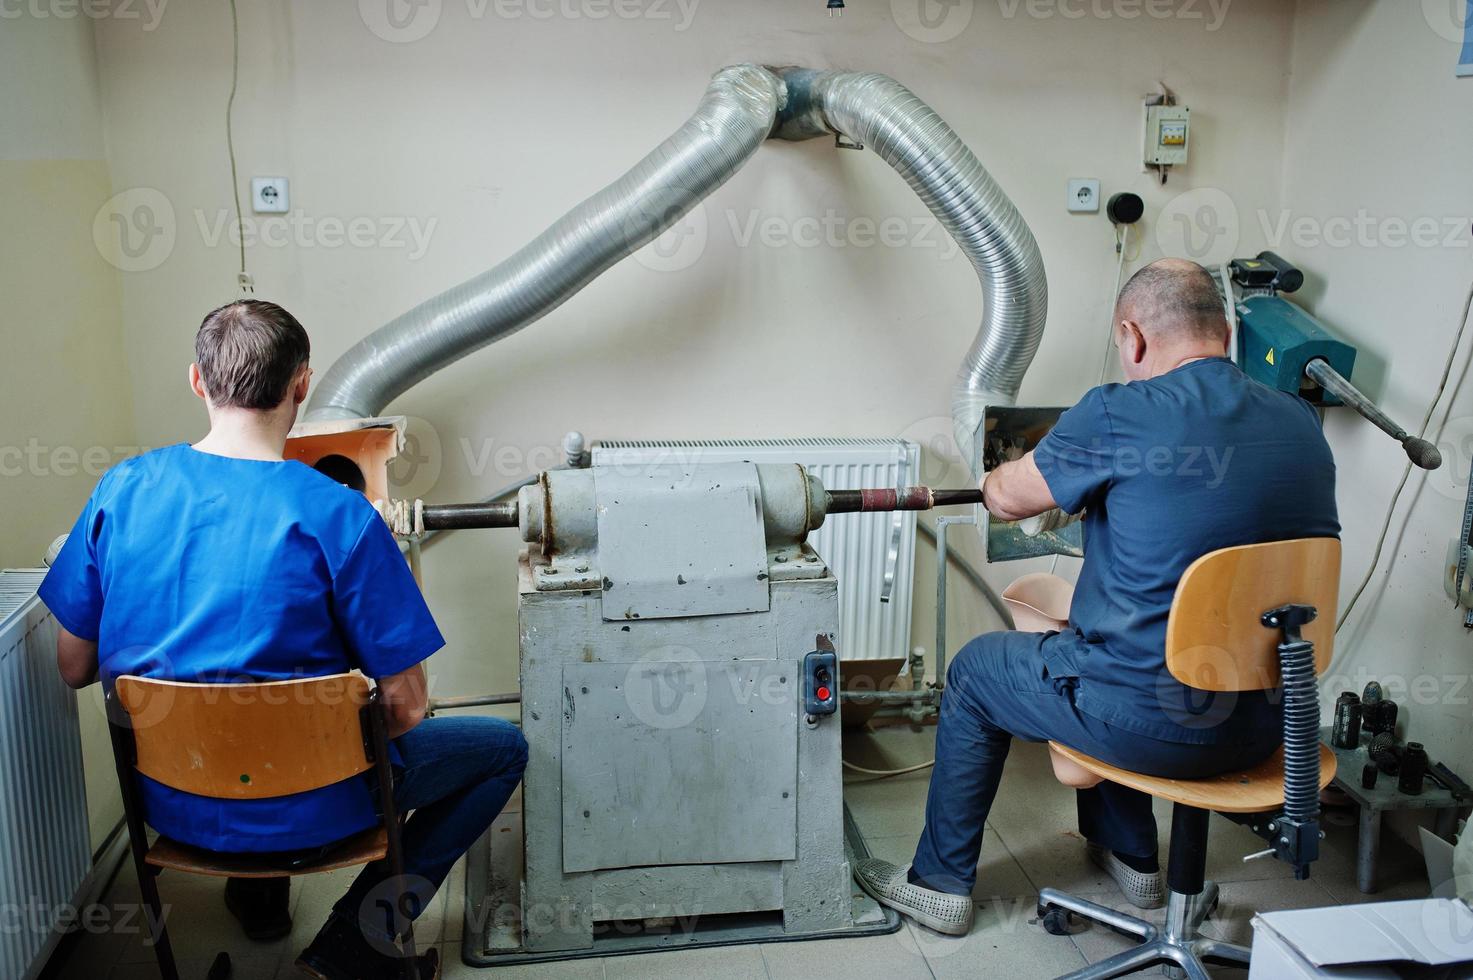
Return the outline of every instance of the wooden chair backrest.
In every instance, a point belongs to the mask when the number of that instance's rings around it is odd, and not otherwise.
[[[1260,618],[1268,609],[1291,603],[1314,605],[1319,616],[1302,630],[1303,636],[1314,643],[1317,673],[1323,673],[1332,658],[1337,605],[1341,550],[1338,538],[1307,538],[1226,548],[1205,555],[1190,565],[1180,580],[1169,615],[1166,642],[1166,663],[1172,675],[1184,684],[1200,690],[1221,692],[1261,690],[1280,686],[1277,646],[1283,633],[1262,625]]]
[[[116,680],[115,696],[133,728],[137,772],[177,790],[213,798],[254,799],[288,795],[323,787],[367,771],[371,767],[360,713],[370,699],[369,681],[360,674],[339,674],[319,678],[259,683],[196,684],[123,676]]]

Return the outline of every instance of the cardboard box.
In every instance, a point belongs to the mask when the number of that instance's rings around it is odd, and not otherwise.
[[[1297,978],[1331,978],[1338,980],[1408,980],[1412,978],[1473,978],[1473,910],[1457,899],[1428,899],[1265,913],[1256,917],[1249,980],[1293,980]]]

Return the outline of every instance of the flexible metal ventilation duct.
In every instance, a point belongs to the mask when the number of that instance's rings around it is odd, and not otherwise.
[[[616,181],[575,207],[529,244],[492,269],[413,308],[357,343],[331,366],[313,394],[307,415],[309,420],[375,417],[395,397],[445,366],[528,325],[562,304],[608,268],[660,235],[740,169],[770,133],[781,98],[781,81],[758,65],[725,68],[714,76],[693,117]]]
[[[578,206],[521,251],[493,269],[413,309],[355,345],[331,367],[313,397],[308,418],[366,417],[379,413],[390,400],[441,367],[524,326],[555,308],[611,265],[659,235],[738,170],[766,136],[799,140],[834,132],[869,147],[903,176],[971,260],[983,288],[983,321],[957,376],[952,395],[954,433],[965,458],[975,471],[973,438],[987,404],[1012,404],[1041,338],[1047,307],[1046,280],[1037,244],[1022,217],[955,132],[907,88],[885,75],[743,65],[717,73],[692,119],[616,182]]]
[[[1043,334],[1047,307],[1046,277],[1036,241],[1020,214],[963,141],[934,111],[900,83],[882,74],[787,68],[777,70],[788,88],[775,137],[801,140],[825,133],[838,133],[873,150],[900,173],[968,257],[979,277],[984,299],[983,320],[953,384],[952,403],[954,434],[964,459],[980,478],[981,462],[974,459],[974,437],[986,405],[1012,405]]]

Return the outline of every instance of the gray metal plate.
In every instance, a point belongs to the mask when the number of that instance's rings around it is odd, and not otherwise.
[[[670,465],[638,466],[625,473],[615,466],[595,471],[599,567],[603,574],[602,617],[606,620],[698,616],[768,610],[770,602],[761,497],[756,468],[752,464],[730,463],[694,466]]]
[[[798,681],[796,662],[771,660],[675,661],[661,658],[633,663],[575,663],[563,667],[564,692],[562,781],[563,872],[570,873],[609,868],[790,860],[796,857]]]

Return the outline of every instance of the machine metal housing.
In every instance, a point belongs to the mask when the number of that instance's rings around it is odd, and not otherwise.
[[[781,921],[779,936],[831,934],[856,928],[843,810],[839,718],[805,711],[805,659],[834,641],[839,617],[837,580],[802,538],[824,515],[809,477],[797,466],[734,465],[606,467],[551,473],[519,499],[528,546],[520,558],[518,591],[523,729],[531,749],[523,789],[524,846],[520,936],[522,953],[554,955],[589,950],[606,924],[764,912]]]

